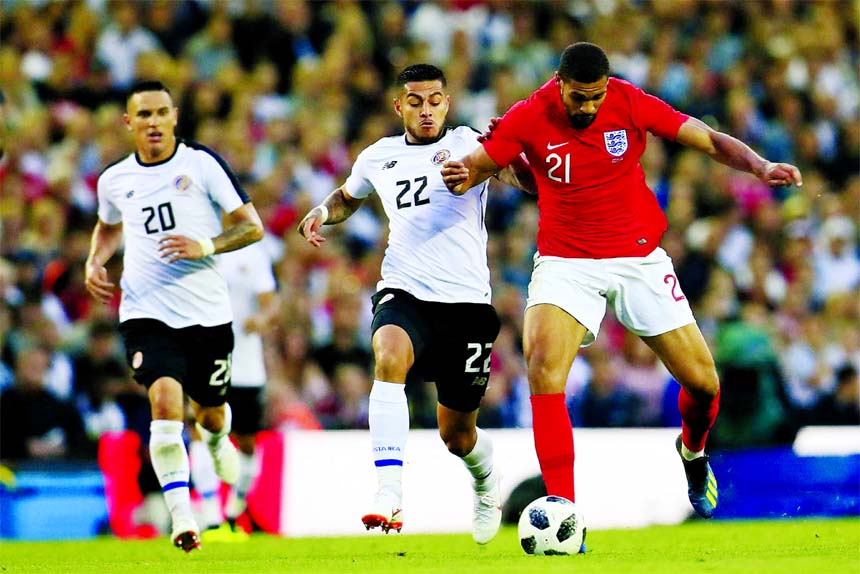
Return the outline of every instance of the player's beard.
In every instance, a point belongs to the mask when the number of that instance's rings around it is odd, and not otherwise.
[[[433,143],[439,140],[444,131],[444,127],[440,126],[438,132],[433,136],[425,136],[412,129],[407,128],[407,130],[413,139],[419,144],[426,144]]]
[[[569,120],[573,128],[578,129],[584,129],[590,126],[594,121],[596,117],[596,114],[568,114]]]

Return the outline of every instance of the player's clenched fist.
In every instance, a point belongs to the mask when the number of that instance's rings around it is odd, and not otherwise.
[[[460,195],[466,191],[463,187],[469,176],[469,169],[460,161],[453,160],[445,163],[442,168],[441,172],[443,180],[448,190],[457,195]]]

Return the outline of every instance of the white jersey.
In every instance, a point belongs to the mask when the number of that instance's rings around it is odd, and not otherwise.
[[[176,329],[194,325],[213,326],[231,322],[232,316],[226,284],[212,256],[197,260],[181,260],[171,263],[162,259],[158,252],[158,242],[164,235],[179,234],[198,240],[221,234],[221,211],[230,213],[250,201],[226,163],[212,151],[196,143],[178,141],[174,156],[154,164],[141,164],[134,153],[105,169],[98,179],[98,218],[106,224],[122,223],[125,242],[121,283],[122,295],[119,313],[120,322],[137,318],[156,319]]]
[[[216,258],[220,269],[227,283],[233,314],[234,349],[232,356],[232,368],[231,383],[233,387],[263,387],[266,381],[262,338],[259,333],[250,333],[245,330],[245,321],[258,311],[258,296],[263,293],[275,292],[276,288],[275,278],[272,271],[272,261],[261,243],[253,243],[239,250],[218,254]]]
[[[487,257],[487,232],[484,223],[488,182],[475,186],[460,197],[450,193],[442,180],[441,166],[450,159],[465,156],[481,144],[476,139],[479,134],[470,128],[462,127],[448,128],[442,138],[431,144],[407,144],[405,134],[380,139],[360,153],[344,186],[350,197],[365,198],[374,190],[379,194],[390,225],[389,239],[381,269],[382,278],[377,287],[403,289],[422,301],[444,302],[490,303],[491,295]]]

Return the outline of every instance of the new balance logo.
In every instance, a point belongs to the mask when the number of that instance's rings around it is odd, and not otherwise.
[[[126,198],[128,198],[130,199],[134,194],[135,193],[134,190],[132,190],[126,193]]]
[[[397,160],[393,160],[384,164],[382,168],[384,170],[392,168],[397,164]]]

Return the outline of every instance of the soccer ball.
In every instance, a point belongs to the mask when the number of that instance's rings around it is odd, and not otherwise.
[[[564,555],[581,553],[586,537],[586,528],[584,518],[574,503],[565,498],[557,496],[546,496],[534,500],[523,511],[518,522],[518,534],[522,548],[527,554],[546,555]]]

